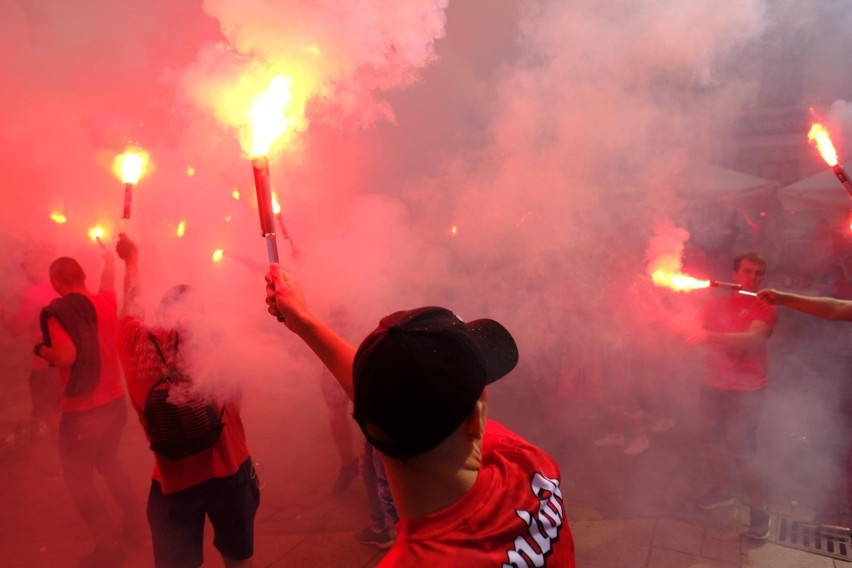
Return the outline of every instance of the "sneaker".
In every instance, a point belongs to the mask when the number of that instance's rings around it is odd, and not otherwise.
[[[387,528],[380,529],[373,526],[369,526],[355,534],[355,538],[359,543],[373,545],[381,549],[386,549],[391,547],[394,543],[394,539],[390,532]]]
[[[359,474],[359,467],[358,460],[356,459],[349,463],[341,465],[337,477],[332,486],[331,494],[335,495],[339,494],[346,490],[352,482]]]
[[[659,418],[648,428],[653,433],[659,434],[666,432],[672,428],[673,428],[676,423],[675,419],[669,418]]]
[[[696,498],[696,505],[703,510],[710,510],[726,506],[734,505],[734,500],[731,494],[727,492],[720,491],[715,488],[711,488],[708,492]]]
[[[650,448],[650,444],[649,439],[645,436],[634,439],[623,452],[626,455],[638,455],[643,453]]]
[[[760,509],[750,508],[750,524],[747,533],[749,537],[757,539],[765,539],[769,536],[770,530],[770,518],[768,512],[764,509]]]
[[[595,446],[601,447],[622,446],[625,442],[622,434],[615,433],[611,433],[606,436],[594,442]]]

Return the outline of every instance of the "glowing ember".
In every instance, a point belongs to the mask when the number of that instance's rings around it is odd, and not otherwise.
[[[458,229],[457,231],[457,226],[452,226],[450,230],[450,234],[454,236],[457,235]]]
[[[273,190],[272,195],[272,209],[274,214],[277,215],[281,213],[281,206],[278,200],[277,195]]]
[[[131,149],[117,156],[114,162],[114,170],[116,174],[124,183],[136,184],[143,174],[148,163],[149,158],[146,151],[138,149]]]
[[[186,175],[191,177],[195,175],[196,172],[195,168],[190,166],[191,167],[188,167],[186,171]]]
[[[686,292],[698,289],[710,288],[710,280],[700,280],[680,272],[670,272],[662,269],[658,269],[652,273],[652,279],[656,285],[666,287],[679,292]]]
[[[223,249],[216,249],[212,254],[212,261],[215,263],[219,263],[223,259],[224,253]]]
[[[88,234],[89,238],[94,242],[98,242],[103,240],[105,236],[105,230],[102,225],[97,225],[89,228]]]
[[[239,191],[235,189],[235,190],[232,191],[231,196],[234,198],[232,199],[239,200],[241,197],[241,195]]]
[[[829,133],[821,123],[814,123],[808,133],[808,139],[815,143],[820,154],[827,164],[832,167],[838,165],[838,158],[836,150],[831,140]]]
[[[67,220],[66,216],[60,213],[56,212],[50,214],[50,219],[56,223],[59,224],[64,224],[68,221]]]
[[[286,131],[295,122],[285,115],[285,110],[292,98],[292,80],[284,76],[276,76],[271,79],[268,88],[254,100],[249,111],[250,129],[250,144],[249,153],[250,157],[267,156],[271,147]]]
[[[183,237],[185,233],[186,225],[186,224],[185,220],[181,220],[178,224],[176,231],[176,235],[179,237]]]

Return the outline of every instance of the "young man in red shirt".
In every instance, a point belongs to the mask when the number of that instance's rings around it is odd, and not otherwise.
[[[752,295],[744,295],[734,291],[728,294],[711,298],[702,308],[703,330],[689,340],[691,344],[706,343],[708,347],[705,376],[700,396],[701,433],[712,479],[712,487],[697,499],[698,507],[707,510],[735,504],[729,488],[728,472],[729,458],[736,463],[745,487],[750,511],[749,537],[766,538],[769,532],[769,516],[765,506],[760,468],[756,458],[758,425],[762,414],[767,376],[767,342],[777,321],[777,310]],[[736,256],[733,267],[733,281],[745,291],[757,292],[766,270],[766,261],[754,252]]]
[[[564,504],[558,465],[544,452],[494,421],[487,420],[488,400],[486,386],[511,372],[518,360],[517,346],[508,331],[496,321],[483,319],[465,323],[449,310],[433,306],[388,314],[357,350],[311,313],[295,280],[273,264],[267,278],[267,303],[270,314],[284,318],[286,326],[303,340],[333,373],[354,403],[354,416],[367,440],[382,453],[389,483],[400,518],[397,540],[381,563],[382,568],[432,566],[476,568],[488,566],[527,567],[574,567],[574,548]]]

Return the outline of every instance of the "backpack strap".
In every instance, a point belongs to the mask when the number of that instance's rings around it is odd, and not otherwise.
[[[159,343],[153,333],[149,331],[149,336],[158,354],[158,355],[166,369],[175,373],[177,373],[176,365],[172,364],[170,365],[167,360]],[[179,343],[179,337],[176,333],[175,338],[174,347],[175,359],[177,356],[178,349]]]

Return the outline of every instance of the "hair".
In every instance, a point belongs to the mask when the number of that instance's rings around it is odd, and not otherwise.
[[[733,264],[733,268],[734,272],[738,271],[743,260],[748,260],[755,263],[761,265],[765,270],[767,266],[767,262],[765,258],[756,252],[748,252],[737,255],[734,259]]]
[[[198,291],[195,287],[187,284],[179,284],[166,291],[161,300],[157,312],[158,317],[168,326],[180,326],[182,321],[190,314],[203,312],[204,308],[202,300]]]
[[[68,257],[60,257],[53,261],[49,268],[49,274],[50,278],[66,286],[75,287],[84,285],[86,276],[81,266],[75,259]]]

